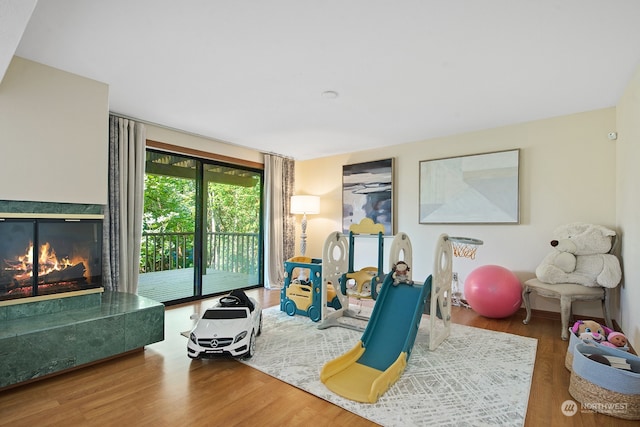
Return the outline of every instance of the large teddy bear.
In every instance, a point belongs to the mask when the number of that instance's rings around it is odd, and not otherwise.
[[[618,258],[608,253],[611,249],[612,243],[612,238],[617,233],[603,226],[584,223],[571,223],[557,228],[553,234],[554,239],[550,242],[554,250],[546,256],[536,270],[536,276],[540,281],[553,284],[564,283],[574,283],[592,287],[600,286],[610,288],[616,287],[621,279],[621,270]]]

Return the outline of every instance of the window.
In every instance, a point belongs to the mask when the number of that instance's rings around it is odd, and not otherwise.
[[[261,170],[221,163],[211,160],[192,157],[148,149],[146,154],[145,199],[138,293],[161,302],[176,302],[260,285],[262,274],[262,247],[261,220],[263,175]]]

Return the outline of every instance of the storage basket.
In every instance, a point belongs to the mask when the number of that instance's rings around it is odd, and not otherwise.
[[[566,354],[565,359],[565,366],[567,370],[571,371],[573,362],[573,353],[574,349],[577,344],[582,342],[582,340],[572,332],[571,328],[569,328],[569,343]]]
[[[583,343],[586,341],[581,339],[569,328],[569,343],[566,354],[565,359],[565,365],[566,369],[570,371],[572,370],[573,358],[574,347],[579,343]],[[628,351],[629,347],[627,346],[617,348],[617,350],[624,351]]]
[[[582,404],[583,410],[590,410],[620,418],[632,420],[640,420],[640,358],[630,353],[590,343],[577,343],[574,348],[572,370],[570,379],[569,392],[573,398]],[[589,359],[585,354],[596,354],[624,358],[634,372],[605,365]]]

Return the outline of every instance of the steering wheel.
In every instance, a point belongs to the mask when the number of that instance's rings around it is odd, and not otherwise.
[[[223,297],[219,300],[220,302],[223,306],[240,305],[241,303],[240,299],[236,296],[228,295]]]

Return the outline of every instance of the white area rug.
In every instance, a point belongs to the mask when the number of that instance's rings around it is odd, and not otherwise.
[[[404,374],[375,404],[363,404],[346,399],[329,391],[320,381],[319,374],[324,363],[337,357],[353,347],[362,336],[361,332],[337,327],[321,330],[308,318],[301,316],[290,317],[276,306],[263,310],[263,334],[257,338],[255,357],[242,362],[252,367],[381,425],[388,426],[522,426],[525,419],[537,345],[536,339],[453,324],[450,337],[433,352],[428,351],[427,341],[428,333],[426,316],[423,317],[413,350]]]

